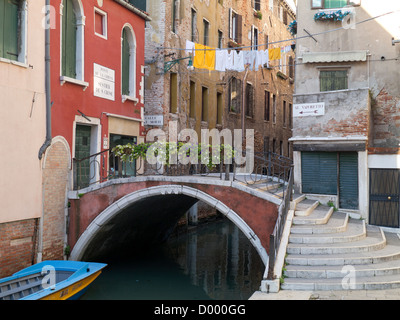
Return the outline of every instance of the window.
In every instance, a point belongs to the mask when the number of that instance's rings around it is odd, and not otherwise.
[[[286,127],[286,101],[283,101],[283,127]]]
[[[357,6],[361,5],[361,0],[312,0],[312,9],[324,9],[337,8],[341,8],[347,6]]]
[[[178,101],[178,84],[177,73],[171,73],[170,76],[170,113],[177,113]]]
[[[269,121],[270,121],[270,92],[266,91],[264,93],[264,120]]]
[[[229,112],[240,113],[241,103],[241,80],[238,79],[233,77],[230,82],[229,87]]]
[[[264,137],[264,148],[263,146],[264,153],[268,153],[270,150],[269,141],[269,137]]]
[[[202,87],[202,113],[201,120],[204,121],[208,121],[208,88],[206,87]]]
[[[219,30],[218,31],[218,48],[221,48],[219,49],[223,48],[223,32]]]
[[[84,21],[85,19],[82,8],[76,0],[65,0],[64,2],[62,18],[62,40],[61,45],[62,49],[61,60],[62,69],[61,67],[62,76],[61,80],[65,80],[65,77],[82,81],[84,80]]]
[[[321,92],[330,91],[343,90],[348,89],[348,77],[347,70],[321,70],[320,73],[320,90]]]
[[[195,95],[196,92],[195,87],[195,82],[191,81],[190,82],[190,115],[189,113],[190,118],[195,118],[196,114],[196,110]]]
[[[179,0],[173,0],[172,3],[172,27],[171,29],[173,33],[176,33],[177,22],[178,18],[177,16],[178,10]]]
[[[222,125],[223,111],[223,104],[222,93],[218,92],[217,93],[217,123],[218,125]]]
[[[245,98],[245,115],[252,118],[254,115],[254,88],[251,84],[247,83],[246,85]]]
[[[209,45],[209,35],[210,23],[205,19],[203,19],[203,44],[207,46]]]
[[[25,1],[11,0],[0,0],[0,58],[3,58],[15,61],[25,62],[25,46],[26,42],[25,38],[26,32],[25,33],[26,24]]]
[[[288,109],[289,117],[289,127],[291,130],[292,126],[292,116],[293,118],[292,109],[292,104],[289,104],[289,111]]]
[[[261,6],[260,2],[262,1],[259,0],[252,0],[253,8],[254,10],[259,11],[261,10]]]
[[[273,122],[275,125],[276,121],[276,95],[273,94],[272,102],[273,104]]]
[[[259,29],[254,26],[252,26],[251,37],[251,42],[252,50],[258,50],[258,34],[259,34],[258,30]]]
[[[95,34],[103,38],[107,39],[107,14],[99,9],[97,8],[95,8]]]
[[[295,68],[294,61],[293,57],[289,56],[289,77],[290,79],[294,79]]]
[[[231,7],[229,10],[229,38],[237,43],[241,43],[242,33],[242,16],[233,11]]]
[[[131,26],[125,26],[122,31],[122,63],[121,72],[122,76],[121,91],[123,101],[128,100],[132,100],[137,102],[136,95],[136,42],[134,34]]]
[[[192,42],[196,42],[197,24],[197,12],[192,7],[191,12],[191,40]]]

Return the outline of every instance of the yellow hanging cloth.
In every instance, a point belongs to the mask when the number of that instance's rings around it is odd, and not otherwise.
[[[269,59],[270,61],[274,60],[278,60],[281,59],[281,48],[277,48],[273,49],[269,49]]]
[[[209,47],[199,44],[195,43],[195,47],[196,53],[194,57],[193,64],[194,67],[200,69],[215,70],[215,60],[216,52],[214,48]]]

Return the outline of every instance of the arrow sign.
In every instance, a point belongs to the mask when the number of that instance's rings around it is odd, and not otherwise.
[[[321,103],[316,103],[298,104],[294,104],[293,109],[293,117],[297,117],[316,116],[321,116],[325,115],[325,102],[319,102]]]

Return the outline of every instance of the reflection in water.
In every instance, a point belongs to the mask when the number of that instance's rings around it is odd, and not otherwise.
[[[185,299],[194,300],[198,299],[233,300],[247,299],[259,288],[264,271],[264,266],[257,252],[241,231],[226,218],[197,228],[187,233],[169,239],[165,244],[143,254],[109,259],[103,257],[102,261],[110,264],[103,273],[92,285],[82,299],[157,299],[164,300]]]

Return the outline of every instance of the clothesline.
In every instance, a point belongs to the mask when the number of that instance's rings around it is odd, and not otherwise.
[[[190,55],[191,54],[193,58],[193,67],[200,69],[206,69],[210,71],[214,70],[223,72],[229,70],[241,72],[245,70],[245,66],[248,65],[250,71],[258,71],[260,66],[269,65],[269,62],[275,60],[280,60],[283,54],[288,52],[292,49],[290,45],[271,49],[261,50],[242,51],[238,52],[235,48],[231,48],[230,51],[217,48],[213,48],[186,40],[186,53]]]

